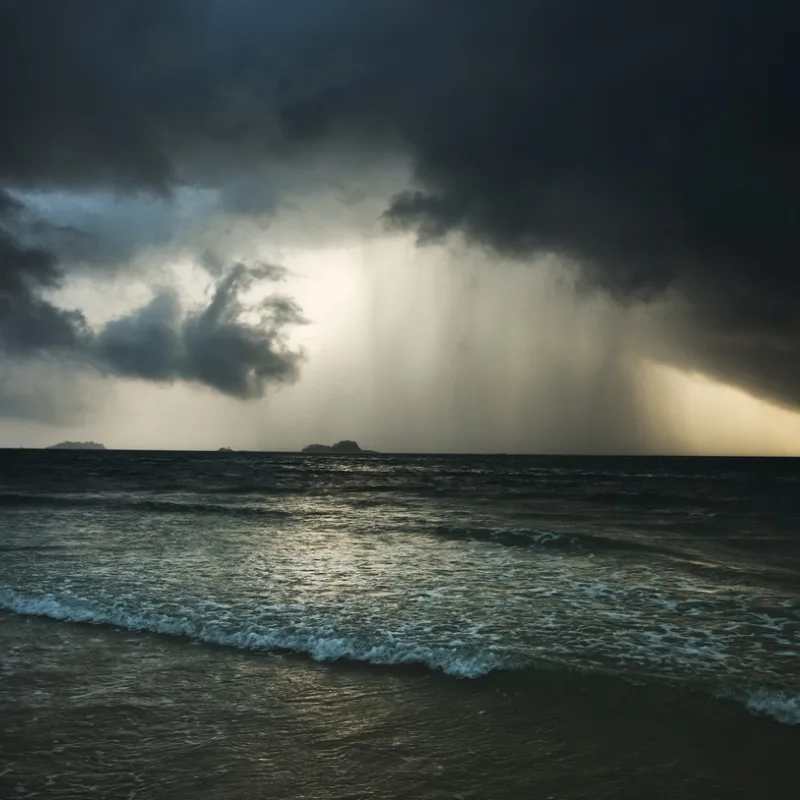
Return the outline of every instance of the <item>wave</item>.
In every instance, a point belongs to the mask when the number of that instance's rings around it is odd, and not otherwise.
[[[441,525],[434,529],[434,533],[452,539],[487,541],[509,546],[544,548],[580,554],[624,551],[678,557],[685,555],[682,551],[651,542],[636,540],[629,537],[620,537],[576,531],[558,533],[547,530],[527,528],[478,528]]]
[[[81,600],[67,602],[49,594],[38,596],[25,595],[8,588],[1,588],[0,593],[0,608],[22,615],[37,616],[68,622],[107,625],[128,630],[188,638],[208,644],[260,651],[288,651],[305,654],[318,661],[348,659],[381,665],[420,664],[460,678],[478,678],[495,670],[514,668],[515,662],[493,652],[465,652],[459,647],[431,647],[396,639],[389,634],[383,643],[360,642],[354,637],[333,635],[328,627],[297,633],[278,628],[270,629],[263,627],[239,628],[213,621],[200,623],[189,619],[147,610],[133,612],[117,607],[107,607]]]
[[[779,722],[789,725],[800,725],[800,695],[791,695],[784,691],[759,688],[748,692],[743,699],[747,708],[752,712],[772,717]]]
[[[399,639],[388,633],[383,642],[363,642],[352,636],[337,636],[328,626],[299,632],[261,626],[239,627],[215,620],[201,622],[152,610],[129,611],[116,605],[109,607],[78,599],[66,601],[49,594],[34,596],[23,594],[8,587],[0,587],[0,609],[23,615],[44,617],[67,622],[110,626],[127,630],[186,638],[212,645],[266,652],[292,652],[306,655],[317,661],[349,660],[379,665],[421,665],[462,679],[476,679],[494,672],[535,668],[553,670],[588,671],[557,661],[524,659],[511,653],[501,653],[488,649],[467,649],[455,640],[451,646],[427,646]],[[737,701],[754,714],[770,717],[782,724],[800,726],[800,695],[765,686],[716,688],[705,686],[713,695]],[[633,683],[641,683],[641,676],[637,676]],[[606,669],[591,670],[608,674]],[[631,680],[631,675],[620,675]]]
[[[209,499],[204,501],[190,495],[185,500],[150,496],[138,497],[122,493],[83,494],[63,493],[0,493],[0,508],[25,510],[45,508],[54,509],[102,509],[106,511],[180,515],[212,515],[263,518],[289,518],[293,512],[269,507],[264,500],[228,501],[230,495],[249,494],[257,491],[264,496],[297,492],[298,488],[276,487],[269,488],[248,486],[205,491]],[[681,554],[666,548],[663,544],[577,531],[562,533],[526,527],[506,527],[498,528],[452,525],[440,525],[433,528],[432,532],[447,538],[465,540],[483,540],[510,546],[532,546],[579,552],[632,551],[673,556]],[[335,492],[341,496],[371,492],[382,493],[387,488],[370,486],[354,488],[341,487]],[[384,500],[364,498],[352,501],[359,506],[381,507]],[[305,495],[324,495],[331,492],[320,490]],[[398,487],[397,491],[404,491],[406,487]],[[213,495],[222,502],[214,502]]]

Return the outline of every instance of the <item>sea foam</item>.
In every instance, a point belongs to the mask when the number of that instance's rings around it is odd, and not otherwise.
[[[220,614],[196,619],[163,613],[156,608],[127,608],[122,605],[109,606],[79,598],[62,599],[50,594],[34,596],[21,593],[9,587],[0,587],[0,608],[23,615],[40,616],[62,621],[107,625],[128,630],[188,638],[208,644],[260,651],[289,651],[305,654],[320,662],[346,659],[382,665],[419,664],[459,678],[478,678],[493,671],[533,666],[523,659],[491,649],[463,648],[461,641],[452,641],[449,646],[428,646],[386,633],[381,641],[338,635],[328,626],[309,626],[300,631],[255,625]],[[720,692],[742,702],[753,713],[770,716],[782,724],[800,725],[800,695],[768,688],[759,688],[746,691]],[[217,607],[221,613],[224,607],[211,602],[205,612]]]
[[[108,625],[133,631],[142,631],[172,636],[186,637],[209,644],[264,651],[291,651],[308,655],[316,661],[347,659],[382,665],[420,664],[460,678],[478,678],[495,670],[513,668],[513,661],[496,652],[466,652],[458,646],[433,647],[398,639],[388,633],[383,641],[362,641],[355,637],[332,635],[329,627],[292,632],[284,629],[239,625],[234,620],[216,619],[198,621],[145,609],[129,610],[117,606],[112,608],[82,600],[65,601],[50,594],[35,596],[25,595],[3,586],[0,590],[0,608],[23,615],[42,616],[56,620],[81,623]]]
[[[784,724],[793,725],[800,725],[800,695],[792,695],[786,692],[766,689],[758,689],[750,692],[745,701],[745,705],[752,712],[769,716]]]

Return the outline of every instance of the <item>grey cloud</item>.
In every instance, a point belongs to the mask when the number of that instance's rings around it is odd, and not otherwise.
[[[290,299],[270,296],[259,305],[257,322],[247,323],[241,318],[245,311],[239,299],[239,292],[250,288],[254,281],[272,280],[281,274],[280,269],[269,265],[248,268],[241,264],[233,267],[219,282],[208,306],[198,311],[185,311],[176,295],[170,291],[159,292],[147,306],[131,314],[108,323],[92,343],[98,366],[115,374],[159,382],[188,381],[205,385],[225,394],[244,399],[263,396],[268,383],[290,382],[297,377],[301,354],[288,348],[283,337],[283,329],[288,325],[304,322],[300,311]]]
[[[243,308],[238,298],[239,292],[248,288],[257,280],[274,279],[280,272],[276,267],[262,266],[249,269],[239,263],[219,281],[209,305],[200,311],[184,311],[176,295],[169,291],[159,292],[148,305],[134,313],[109,323],[97,336],[93,349],[100,367],[119,375],[153,381],[169,382],[183,380],[205,385],[225,394],[244,399],[262,397],[268,383],[290,382],[297,377],[301,355],[286,346],[281,332],[288,325],[303,322],[301,313],[292,300],[273,296],[260,304],[258,323],[249,324],[242,320]]]
[[[58,384],[42,375],[37,376],[33,381],[27,382],[35,384],[21,389],[18,385],[21,379],[19,374],[13,373],[9,379],[0,380],[0,420],[27,420],[33,422],[57,425],[70,424],[82,418],[87,410],[81,394],[70,387],[65,391],[65,382],[62,375]]]
[[[40,297],[41,290],[57,287],[61,275],[56,259],[49,251],[20,241],[14,229],[24,223],[24,208],[6,195],[0,194],[0,347],[12,355],[25,356],[48,351],[68,351],[77,346],[85,332],[85,321],[79,312],[60,309]]]
[[[285,274],[283,268],[263,263],[252,266],[214,264],[218,283],[206,308],[185,309],[177,295],[167,290],[157,293],[148,305],[108,324],[98,331],[93,330],[80,312],[62,309],[43,298],[42,292],[59,287],[64,276],[57,258],[48,250],[23,244],[26,229],[25,208],[8,195],[0,195],[0,270],[0,349],[10,358],[58,357],[80,367],[92,366],[104,373],[163,382],[182,380],[205,385],[220,392],[240,398],[262,397],[269,383],[287,382],[295,379],[302,356],[287,346],[284,333],[288,326],[303,322],[301,312],[291,300],[278,296],[267,297],[254,312],[243,305],[239,294],[262,282],[280,280]],[[11,395],[3,407],[19,410],[19,402]]]

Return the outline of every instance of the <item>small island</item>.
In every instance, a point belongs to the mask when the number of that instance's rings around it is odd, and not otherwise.
[[[105,445],[91,441],[83,442],[66,441],[44,448],[50,450],[106,450]]]
[[[303,448],[301,452],[307,454],[376,454],[377,451],[362,449],[355,441],[349,440],[343,440],[333,445],[311,444]]]

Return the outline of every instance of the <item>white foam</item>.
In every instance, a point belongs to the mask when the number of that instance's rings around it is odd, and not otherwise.
[[[791,695],[785,692],[765,689],[752,691],[745,702],[748,709],[756,713],[767,715],[784,724],[793,725],[800,725],[800,695]]]
[[[319,661],[349,659],[380,664],[421,664],[462,678],[475,678],[495,670],[546,662],[582,669],[630,673],[632,668],[643,679],[702,678],[706,685],[720,687],[728,681],[776,687],[771,693],[733,694],[753,712],[767,714],[787,724],[797,724],[800,717],[791,671],[800,640],[771,598],[729,592],[725,598],[696,598],[707,586],[686,583],[686,589],[641,584],[641,574],[614,573],[582,565],[561,571],[554,558],[533,588],[525,586],[523,591],[485,592],[479,582],[471,589],[457,577],[447,584],[440,569],[405,594],[395,592],[386,604],[374,605],[368,592],[351,590],[329,600],[327,594],[275,592],[249,602],[236,595],[223,603],[224,595],[161,592],[149,585],[140,598],[131,593],[97,593],[59,590],[52,595],[0,585],[0,607],[22,614],[186,637],[193,641],[262,651],[288,650],[306,654]],[[505,575],[508,559],[518,554],[505,551],[492,576]],[[0,671],[15,669],[9,657],[0,661]],[[501,585],[520,587],[525,573]],[[775,693],[782,686],[788,693]]]
[[[564,537],[549,531],[542,531],[532,535],[531,538],[536,544],[544,544],[560,540]]]
[[[52,595],[34,597],[23,595],[8,588],[0,588],[0,607],[24,615],[42,616],[57,620],[95,624],[105,624],[124,629],[187,637],[206,643],[255,650],[288,650],[306,654],[318,661],[349,659],[383,665],[404,664],[422,664],[457,677],[476,678],[495,670],[514,666],[490,647],[481,652],[465,653],[454,647],[431,647],[412,642],[399,642],[390,634],[383,643],[363,642],[355,638],[331,635],[330,628],[310,628],[300,633],[288,633],[284,630],[233,626],[221,619],[198,623],[186,617],[174,617],[155,611],[140,610],[136,613],[94,605],[64,603]]]

